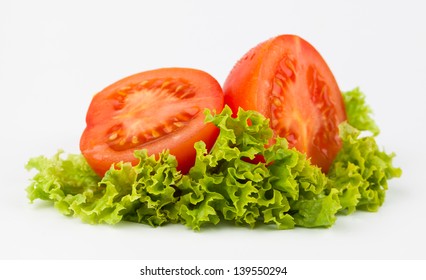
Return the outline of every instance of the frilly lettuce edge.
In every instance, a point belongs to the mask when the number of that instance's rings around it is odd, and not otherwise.
[[[99,178],[91,169],[82,155],[70,154],[65,157],[62,150],[50,158],[41,156],[30,159],[25,168],[37,170],[26,192],[31,203],[37,199],[50,201],[64,215],[79,217],[82,221],[92,224],[104,223],[115,224],[121,221],[128,221],[157,226],[173,223],[183,224],[195,230],[225,222],[253,228],[262,224],[271,225],[279,229],[290,229],[296,227],[330,227],[335,223],[338,214],[350,214],[357,210],[377,211],[384,201],[389,179],[401,176],[401,169],[392,166],[393,154],[388,154],[378,148],[374,136],[380,133],[370,115],[371,111],[366,104],[362,93],[356,89],[343,94],[348,114],[348,121],[339,125],[343,146],[326,176],[318,167],[311,164],[306,155],[288,147],[287,141],[282,138],[276,138],[273,145],[267,145],[273,136],[268,120],[257,112],[240,110],[235,118],[228,106],[219,115],[206,111],[206,122],[213,122],[220,130],[216,143],[209,152],[203,142],[195,143],[196,161],[188,174],[183,175],[178,171],[176,158],[166,150],[156,156],[148,155],[146,150],[135,151],[135,156],[140,162],[135,166],[123,162],[107,171],[103,178]],[[372,136],[360,137],[360,131],[372,131]]]

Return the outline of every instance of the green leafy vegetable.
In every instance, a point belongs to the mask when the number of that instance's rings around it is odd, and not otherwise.
[[[366,104],[364,94],[358,89],[360,88],[355,88],[354,90],[343,93],[343,98],[345,103],[345,107],[347,115],[348,123],[352,126],[356,128],[361,131],[368,131],[372,132],[374,136],[378,135],[380,131],[378,127],[374,121],[371,116],[372,112],[371,108]]]
[[[273,133],[269,126],[269,121],[257,112],[240,110],[237,117],[232,117],[232,111],[227,107],[219,114],[206,113],[206,122],[212,122],[221,129],[214,147],[208,152],[203,141],[195,144],[196,162],[188,174],[183,175],[176,169],[177,161],[167,150],[157,156],[149,156],[145,150],[135,151],[135,157],[139,159],[139,165],[133,166],[129,163],[119,163],[100,178],[91,170],[82,155],[69,155],[65,158],[61,158],[62,150],[51,158],[39,157],[29,160],[26,168],[38,170],[27,190],[29,199],[33,201],[39,199],[51,201],[61,213],[80,217],[84,222],[114,224],[124,220],[157,226],[169,223],[180,223],[197,230],[208,224],[214,225],[226,221],[239,225],[254,227],[260,224],[271,224],[280,229],[290,229],[296,226],[307,227],[328,227],[334,224],[338,213],[350,214],[356,210],[376,211],[383,204],[388,180],[401,175],[401,170],[392,166],[392,155],[379,150],[374,137],[379,131],[370,115],[371,111],[366,104],[362,93],[357,89],[344,94],[349,121],[340,125],[343,147],[326,176],[319,168],[311,164],[306,155],[288,147],[287,141],[282,138],[274,138],[274,144],[269,145]],[[359,137],[362,130],[370,130],[374,136]]]
[[[176,160],[166,152],[161,155],[159,160],[147,155],[147,151],[135,151],[135,156],[140,159],[139,165],[133,167],[128,163],[120,163],[117,169],[111,168],[101,180],[92,170],[81,155],[69,155],[67,159],[62,159],[59,151],[51,160],[44,157],[33,158],[28,164],[27,169],[35,168],[40,171],[33,179],[32,183],[27,190],[30,200],[40,199],[53,201],[55,206],[64,214],[78,216],[84,221],[90,223],[103,223],[114,224],[124,219],[149,224],[155,226],[167,222],[177,220],[177,211],[174,203],[176,202],[174,185],[181,177],[180,173],[176,171]]]
[[[386,190],[388,189],[388,180],[396,177],[400,177],[402,173],[401,169],[393,167],[392,160],[395,154],[388,154],[380,150],[376,142],[374,136],[379,135],[379,128],[371,117],[372,110],[365,102],[365,95],[357,88],[352,91],[343,93],[348,121],[340,125],[340,136],[343,141],[343,146],[333,163],[328,175],[330,179],[330,184],[339,191],[340,201],[342,208],[339,212],[349,214],[358,209],[370,211],[377,211],[384,202]],[[371,132],[373,136],[360,137],[362,131],[367,131]]]
[[[392,178],[401,176],[401,169],[392,167],[392,162],[393,154],[389,155],[379,149],[373,137],[359,137],[360,131],[343,122],[340,128],[343,141],[343,148],[336,158],[328,175],[333,186],[339,190],[342,209],[348,214],[354,212],[356,208],[369,211],[377,211],[379,207],[383,204],[385,197],[385,193],[388,187],[387,181]]]
[[[318,167],[311,165],[305,155],[293,149],[288,149],[287,141],[280,138],[276,139],[276,143],[269,148],[265,148],[272,135],[268,120],[256,112],[239,110],[237,118],[231,118],[232,113],[229,108],[225,108],[221,114],[214,116],[207,114],[207,121],[211,121],[220,128],[220,135],[211,151],[207,152],[203,143],[196,144],[197,156],[195,164],[191,170],[184,186],[180,209],[183,222],[193,228],[198,229],[204,224],[209,223],[217,224],[221,219],[232,221],[240,225],[246,225],[253,227],[260,223],[274,224],[281,229],[287,229],[299,225],[308,227],[327,226],[332,225],[335,219],[335,215],[340,206],[336,192],[327,189],[327,179]],[[266,161],[253,162],[256,156],[262,156]]]

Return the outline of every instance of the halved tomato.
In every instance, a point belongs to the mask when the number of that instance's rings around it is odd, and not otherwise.
[[[210,75],[200,70],[184,68],[164,68],[136,74],[123,79],[109,86],[94,96],[87,113],[86,120],[87,126],[81,137],[80,148],[87,161],[94,171],[101,176],[115,163],[122,161],[137,164],[137,160],[133,155],[136,149],[146,149],[151,154],[158,154],[167,148],[177,159],[179,169],[185,174],[194,163],[195,155],[194,143],[201,140],[205,142],[208,148],[213,145],[219,132],[217,127],[210,123],[204,123],[204,109],[220,112],[224,105],[224,99],[223,92],[218,82]]]
[[[246,110],[255,110],[261,113],[270,120],[270,124],[276,135],[284,137],[288,140],[290,147],[294,147],[311,158],[311,162],[322,168],[323,172],[327,172],[333,160],[341,147],[341,141],[338,134],[338,125],[346,119],[346,115],[342,95],[334,76],[324,60],[314,47],[300,37],[293,35],[281,35],[261,43],[252,49],[235,65],[224,84],[225,102],[236,112],[239,106]]]

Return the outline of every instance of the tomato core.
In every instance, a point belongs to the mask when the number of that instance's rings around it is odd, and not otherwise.
[[[108,143],[111,148],[118,151],[134,148],[143,143],[156,140],[168,134],[173,133],[187,125],[189,121],[196,117],[201,110],[199,106],[186,101],[195,96],[194,87],[183,80],[161,79],[148,80],[119,89],[111,96],[115,103],[115,111],[112,117],[116,124],[112,124],[111,128],[108,132]],[[158,119],[158,114],[162,115],[163,119]]]

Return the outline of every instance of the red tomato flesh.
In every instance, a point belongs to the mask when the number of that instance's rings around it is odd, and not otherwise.
[[[321,167],[323,172],[327,172],[331,164],[341,147],[341,141],[338,134],[338,125],[346,119],[346,115],[342,95],[334,76],[324,60],[314,47],[300,37],[293,35],[280,35],[258,45],[252,49],[235,65],[224,84],[225,101],[235,113],[241,107],[246,110],[255,110],[261,113],[270,120],[270,124],[275,134],[287,139],[290,147],[294,147],[311,158],[311,162]]]
[[[87,112],[86,121],[87,125],[81,137],[80,148],[88,163],[97,174],[101,176],[114,164],[122,161],[137,164],[138,162],[134,155],[134,150],[147,149],[149,154],[157,154],[167,149],[175,156],[178,162],[178,169],[185,173],[193,166],[195,159],[194,143],[201,140],[206,143],[207,148],[211,148],[215,141],[219,132],[217,127],[210,123],[204,123],[204,109],[219,112],[223,109],[224,103],[223,91],[217,81],[210,75],[200,70],[185,68],[163,68],[136,74],[123,79],[109,86],[94,96]]]

